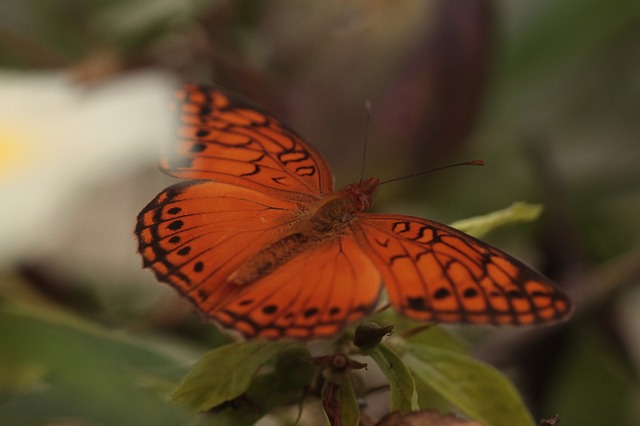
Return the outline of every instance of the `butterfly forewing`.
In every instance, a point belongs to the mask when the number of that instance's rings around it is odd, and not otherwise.
[[[216,182],[192,181],[172,186],[161,193],[139,213],[136,229],[139,241],[139,252],[143,255],[144,266],[152,268],[159,280],[169,283],[194,302],[199,309],[207,314],[219,304],[229,293],[233,285],[226,283],[227,277],[241,265],[258,252],[262,246],[266,246],[280,239],[287,233],[296,211],[296,204],[245,188]]]
[[[178,112],[180,116],[179,141],[170,147],[161,160],[161,167],[168,173],[179,178],[192,179],[209,179],[254,189],[279,196],[306,201],[315,199],[332,192],[332,174],[326,162],[319,153],[271,114],[263,111],[237,96],[214,88],[197,85],[187,85],[178,93]]]
[[[436,222],[408,216],[392,215],[364,214],[354,230],[358,241],[374,262],[383,276],[390,302],[395,309],[409,317],[420,320],[454,323],[505,324],[525,325],[551,322],[565,318],[572,311],[568,298],[543,276],[507,254],[459,231]]]

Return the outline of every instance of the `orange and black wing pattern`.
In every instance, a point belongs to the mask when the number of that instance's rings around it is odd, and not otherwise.
[[[564,319],[572,312],[569,299],[546,278],[506,253],[468,235],[447,226],[428,220],[408,216],[379,214],[363,214],[362,219],[353,229],[359,243],[381,272],[391,305],[398,311],[412,319],[448,323],[532,325],[552,322]]]
[[[178,93],[179,140],[164,153],[160,166],[165,172],[188,181],[169,187],[160,193],[139,213],[135,232],[145,267],[152,269],[158,279],[173,286],[207,317],[248,337],[308,339],[332,335],[376,309],[382,290],[385,286],[390,304],[399,312],[415,320],[450,323],[533,325],[565,320],[571,312],[570,300],[546,278],[502,251],[454,229],[432,221],[408,216],[364,213],[367,203],[379,181],[373,179],[349,186],[347,191],[333,192],[331,171],[322,156],[274,116],[223,90],[212,87],[189,84]]]
[[[178,93],[179,141],[169,148],[161,160],[161,169],[178,178],[213,180],[250,188],[277,196],[304,201],[311,201],[333,192],[333,178],[327,163],[319,153],[278,119],[238,96],[209,86],[190,84],[183,87]]]
[[[143,258],[143,266],[153,270],[158,280],[170,284],[194,303],[199,310],[208,316],[239,286],[228,282],[227,278],[241,265],[254,256],[263,248],[282,238],[286,233],[296,211],[296,203],[242,187],[211,181],[188,181],[171,186],[159,194],[139,213],[135,232],[138,237],[138,249]]]
[[[309,247],[278,268],[249,284],[235,286],[235,292],[217,309],[211,313],[211,317],[224,326],[238,330],[247,337],[281,338],[286,337],[305,339],[334,336],[348,325],[372,312],[378,304],[382,288],[380,272],[351,235],[345,235]]]

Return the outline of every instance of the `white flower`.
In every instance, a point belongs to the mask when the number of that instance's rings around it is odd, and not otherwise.
[[[0,77],[0,202],[2,210],[0,225],[0,266],[5,266],[17,260],[39,255],[43,250],[51,250],[50,241],[56,241],[72,224],[68,224],[75,201],[100,181],[118,176],[156,160],[160,144],[167,143],[172,136],[175,123],[170,107],[174,88],[171,79],[156,72],[137,73],[92,86],[79,86],[63,73],[15,73],[1,72]]]

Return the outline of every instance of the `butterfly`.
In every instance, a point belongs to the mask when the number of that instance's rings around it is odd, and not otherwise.
[[[385,288],[389,304],[404,316],[421,321],[449,323],[533,325],[566,319],[572,309],[569,299],[546,278],[504,252],[455,229],[431,220],[402,215],[367,213],[380,180],[368,177],[334,192],[332,171],[321,154],[273,115],[220,88],[187,83],[177,94],[177,107],[180,120],[177,142],[169,147],[160,159],[160,168],[170,175],[185,180],[162,191],[138,214],[135,232],[144,267],[152,269],[158,280],[170,284],[206,316],[226,328],[235,329],[246,337],[309,339],[334,335],[376,309]]]

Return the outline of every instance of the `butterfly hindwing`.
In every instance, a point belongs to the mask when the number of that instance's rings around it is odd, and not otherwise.
[[[543,276],[504,252],[452,228],[432,221],[408,216],[380,214],[364,214],[353,230],[360,244],[381,272],[391,304],[396,310],[413,319],[449,323],[503,324],[525,325],[551,322],[566,317],[571,309],[568,298]]]
[[[178,111],[180,118],[178,142],[171,147],[161,160],[161,167],[168,173],[178,178],[215,180],[254,189],[279,196],[303,201],[316,200],[323,194],[332,193],[333,179],[328,165],[321,155],[294,132],[275,117],[237,96],[213,87],[188,84],[178,94]]]
[[[282,337],[307,338],[335,335],[349,323],[361,318],[375,309],[380,296],[382,285],[379,271],[350,235],[330,239],[308,248],[279,268],[250,284],[241,287],[218,309],[212,312],[211,316],[223,325],[239,330],[247,337],[258,336],[272,338]]]

